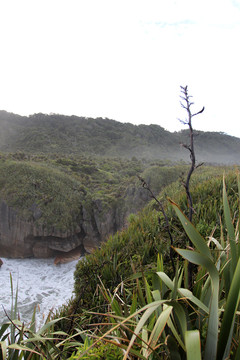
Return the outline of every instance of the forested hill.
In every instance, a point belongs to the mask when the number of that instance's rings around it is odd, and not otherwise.
[[[48,115],[40,113],[32,115],[28,117],[18,115],[4,111],[0,111],[0,151],[5,152],[13,152],[20,151],[30,153],[53,153],[82,155],[97,155],[109,157],[121,157],[130,158],[134,156],[138,158],[155,159],[161,159],[174,161],[179,160],[189,160],[189,155],[187,150],[180,146],[181,143],[188,143],[188,130],[172,133],[157,125],[135,125],[128,123],[122,123],[112,120],[100,118],[95,119],[75,116],[67,116],[55,114]],[[195,131],[195,144],[197,157],[199,161],[222,163],[240,163],[240,139],[221,133]]]

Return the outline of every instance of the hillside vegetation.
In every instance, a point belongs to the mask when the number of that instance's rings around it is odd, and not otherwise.
[[[145,316],[146,320],[151,306],[157,301],[158,310],[149,318],[147,324],[141,330],[143,335],[145,330],[150,344],[152,335],[157,329],[157,320],[164,308],[160,309],[162,300],[167,308],[168,300],[174,309],[171,319],[176,321],[174,328],[184,326],[177,321],[183,318],[189,306],[189,315],[187,327],[189,331],[196,329],[201,333],[202,349],[204,355],[206,337],[207,321],[204,320],[201,326],[196,323],[195,313],[188,301],[183,302],[183,312],[179,314],[182,296],[181,290],[185,285],[188,289],[187,281],[183,275],[183,271],[178,273],[179,300],[172,290],[174,274],[170,259],[170,243],[162,213],[158,209],[157,204],[153,201],[146,208],[136,215],[130,216],[128,227],[110,237],[107,242],[103,244],[101,248],[78,263],[75,275],[75,298],[56,315],[61,316],[66,315],[69,320],[63,320],[58,325],[62,329],[69,331],[79,327],[83,330],[87,331],[88,339],[101,337],[101,343],[110,358],[114,353],[114,348],[109,347],[113,339],[116,346],[117,335],[121,343],[121,348],[126,349],[132,336],[131,329],[140,326],[140,309],[146,310]],[[227,238],[226,232],[222,225],[226,208],[222,200],[223,192],[222,169],[208,168],[194,175],[192,190],[194,202],[194,222],[196,229],[200,231],[206,247],[208,239],[213,235],[216,240],[212,241],[218,247],[218,240],[223,245]],[[182,224],[172,206],[166,198],[165,192],[178,202],[184,213],[188,214],[186,195],[177,181],[168,186],[159,196],[163,201],[169,219],[174,241],[174,248],[184,249],[189,244]],[[180,329],[179,336],[172,330],[173,326],[167,321],[165,328],[170,327],[163,336],[167,343],[157,346],[152,359],[175,359],[172,353],[179,352],[179,359],[185,359],[185,353],[181,347],[182,334]],[[236,172],[228,171],[225,179],[227,184],[229,205],[233,216],[233,224],[237,224],[239,203],[238,186],[236,179]],[[203,306],[211,306],[211,298],[198,283],[204,279],[204,267],[197,267],[195,271],[194,293],[195,297],[202,296]],[[135,346],[130,354],[130,359],[149,359],[143,345],[137,338]],[[96,360],[103,348],[96,341],[95,346],[88,354],[94,354]],[[219,295],[219,306],[223,306],[226,300],[226,295]],[[209,245],[215,257],[216,265],[219,260],[214,247]],[[229,289],[230,285],[224,277],[221,284]],[[175,337],[175,345],[167,341],[168,337]],[[84,348],[79,347],[78,355],[84,353]],[[175,264],[178,260],[177,252],[174,253]],[[200,302],[194,297],[195,308]],[[184,267],[184,263],[181,259],[178,266]],[[156,275],[156,270],[161,276],[161,282]],[[235,356],[237,344],[232,349]],[[219,335],[215,334],[214,341],[216,342]],[[206,348],[206,353],[211,352],[211,348]],[[189,297],[191,292],[186,289],[186,293]],[[108,337],[112,327],[112,337]],[[200,347],[196,347],[196,351],[200,352]],[[198,316],[198,321],[205,319]],[[223,257],[223,268],[226,261]],[[189,359],[195,359],[193,354]],[[118,329],[117,334],[113,330]],[[157,343],[153,342],[153,348]]]
[[[67,116],[55,114],[50,115],[42,114],[36,114],[26,117],[1,111],[0,114],[0,151],[7,152],[12,152],[21,151],[29,154],[48,153],[84,155],[114,157],[132,158],[133,156],[143,159],[161,159],[175,161],[183,160],[188,162],[188,154],[179,144],[188,142],[188,132],[184,130],[179,132],[172,133],[157,125],[133,125],[129,123],[122,123],[112,120],[100,118],[93,119],[74,116]],[[195,145],[198,156],[198,160],[208,162],[222,164],[226,163],[230,164],[239,163],[240,139],[221,133],[195,131]]]
[[[134,213],[143,208],[150,199],[150,195],[142,188],[137,176],[144,176],[156,194],[186,171],[187,165],[175,165],[165,164],[161,161],[143,161],[135,159],[96,158],[83,156],[39,155],[29,155],[19,152],[14,154],[2,154],[0,158],[0,183],[1,213],[0,230],[1,234],[0,243],[0,250],[1,256],[16,257],[47,257],[59,255],[56,251],[67,252],[75,249],[80,246],[87,251],[93,247],[98,246],[110,235],[124,227],[129,214]]]
[[[0,213],[1,252],[5,254],[10,248],[11,241],[15,249],[25,249],[27,256],[36,256],[66,252],[93,244],[95,250],[78,263],[75,272],[74,297],[54,315],[52,320],[35,334],[33,324],[28,329],[17,319],[18,328],[6,323],[0,330],[1,350],[0,359],[10,358],[53,359],[117,359],[177,359],[200,360],[204,354],[206,345],[205,359],[215,359],[218,350],[218,359],[222,359],[225,351],[236,359],[240,354],[238,318],[235,326],[228,323],[224,334],[225,321],[226,316],[233,321],[238,314],[239,296],[235,289],[240,280],[240,248],[238,244],[238,230],[240,182],[235,180],[239,162],[240,139],[219,133],[195,132],[195,149],[198,162],[204,160],[206,164],[197,168],[191,179],[191,190],[194,212],[192,225],[185,216],[189,212],[187,199],[183,184],[189,169],[188,153],[179,143],[188,143],[188,132],[171,133],[156,125],[139,125],[124,124],[108,119],[89,119],[70,116],[37,114],[27,117],[23,117],[2,111],[0,115]],[[144,178],[163,205],[171,228],[166,227],[165,219],[156,201],[151,201],[150,192],[143,188],[139,177]],[[199,267],[193,268],[193,288],[189,281],[188,265],[190,261]],[[173,237],[174,256],[170,250],[169,229]],[[12,334],[8,341],[4,333],[10,325]],[[225,173],[228,192],[226,196],[222,180]],[[230,304],[236,303],[235,308],[229,309]],[[24,229],[24,233],[21,238],[19,231]],[[197,334],[193,341],[187,339]],[[191,357],[189,351],[195,346]],[[229,302],[225,296],[231,294]],[[191,239],[190,244],[186,232]]]
[[[169,219],[174,240],[176,272],[173,271],[170,260],[170,244],[163,216],[159,210],[156,202],[152,202],[137,215],[130,215],[128,227],[110,237],[100,248],[78,263],[75,275],[75,297],[56,314],[40,331],[35,334],[33,324],[29,330],[18,320],[18,328],[13,330],[20,335],[15,337],[8,349],[9,354],[24,354],[32,357],[37,360],[44,356],[50,359],[118,359],[144,360],[167,359],[224,359],[224,352],[229,353],[229,359],[239,359],[239,316],[238,309],[239,301],[240,255],[238,239],[239,198],[236,172],[225,167],[226,194],[222,179],[223,168],[201,167],[194,175],[192,181],[192,193],[194,204],[194,227],[183,214],[188,212],[186,195],[179,181],[171,183],[159,196],[163,203]],[[194,271],[194,288],[189,290],[186,264],[191,261],[199,266]],[[184,213],[173,203],[167,200],[166,194],[179,203]],[[194,248],[185,249],[189,244],[186,232],[194,244]],[[6,338],[2,338],[3,352],[7,350]],[[22,334],[31,334],[31,345]],[[235,324],[230,332],[231,324]],[[2,330],[10,326],[6,324]]]
[[[165,268],[169,274],[173,275],[169,256],[170,254],[170,243],[163,215],[160,210],[156,202],[152,201],[142,211],[135,215],[130,215],[128,227],[110,237],[107,242],[103,244],[101,248],[78,263],[75,275],[75,290],[77,302],[82,307],[89,309],[94,308],[97,302],[96,296],[92,296],[96,289],[100,278],[106,288],[113,292],[115,288],[123,279],[127,280],[133,273],[144,270],[154,268],[156,264],[157,255],[161,254],[164,260]],[[204,237],[209,236],[213,230],[216,236],[220,236],[220,218],[223,213],[223,209],[221,200],[222,194],[222,180],[223,168],[207,168],[194,175],[193,179],[192,194],[194,206],[194,217],[193,222]],[[159,196],[164,205],[171,224],[171,230],[174,240],[174,247],[185,247],[186,237],[181,225],[173,211],[167,199],[166,195],[175,201],[186,214],[188,214],[187,200],[185,192],[178,180],[167,187]],[[235,179],[235,173],[230,171],[227,176],[229,191],[229,197],[233,211],[237,209],[238,204],[237,185]],[[98,273],[98,279],[94,274]]]
[[[147,193],[142,190],[136,175],[144,176],[151,185],[154,191],[159,192],[161,188],[172,182],[186,169],[186,165],[177,166],[171,165],[165,165],[161,162],[143,162],[136,159],[130,160],[107,158],[93,158],[81,156],[64,157],[54,155],[50,156],[40,155],[30,156],[20,153],[6,155],[2,154],[0,158],[0,190],[1,198],[18,211],[21,216],[29,220],[31,206],[36,203],[40,206],[42,214],[38,221],[42,222],[47,221],[52,224],[64,227],[64,223],[72,213],[78,214],[79,205],[101,200],[107,208],[117,203],[121,206],[125,206],[129,213],[138,209],[144,205],[149,198]],[[77,222],[77,215],[75,221]]]

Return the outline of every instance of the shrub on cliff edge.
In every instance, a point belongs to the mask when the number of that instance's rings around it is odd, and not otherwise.
[[[105,287],[111,291],[115,289],[121,281],[129,278],[132,274],[133,268],[137,271],[142,271],[155,266],[157,253],[163,255],[166,272],[171,275],[171,266],[169,262],[169,242],[162,216],[157,210],[155,204],[151,203],[148,207],[138,214],[130,217],[129,226],[125,229],[110,237],[106,243],[102,244],[102,247],[78,263],[75,272],[75,300],[71,311],[77,312],[81,313],[82,309],[91,309],[104,303],[103,299],[97,290],[100,279]],[[222,213],[221,198],[222,180],[222,176],[208,179],[199,184],[196,181],[192,189],[195,213],[194,222],[205,237],[212,231],[215,227],[216,235],[220,230],[220,222],[219,217]],[[166,209],[171,223],[171,227],[175,241],[175,246],[181,246],[185,245],[186,239],[185,234],[181,227],[180,222],[170,207],[166,204]],[[229,185],[229,202],[234,212],[238,204],[237,188],[235,180],[235,174],[229,173],[227,176],[227,181]],[[171,197],[179,204],[182,209],[187,211],[187,200],[184,192],[176,193],[174,199],[174,185],[169,188]]]

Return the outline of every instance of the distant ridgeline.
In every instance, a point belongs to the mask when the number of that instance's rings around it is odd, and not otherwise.
[[[143,159],[161,159],[173,161],[189,161],[189,153],[179,144],[184,143],[188,143],[188,133],[187,129],[179,132],[172,133],[157,125],[135,125],[128,123],[122,123],[112,120],[100,118],[95,119],[75,116],[67,116],[55,114],[48,115],[40,113],[32,115],[28,117],[18,115],[4,111],[0,111],[0,151],[5,152],[15,152],[20,151],[33,154],[37,154],[42,153],[46,154],[53,153],[69,155],[94,155],[108,157],[117,157],[130,158],[135,157]],[[240,163],[240,139],[223,133],[195,131],[195,147],[198,161],[210,162],[221,164],[229,164]]]

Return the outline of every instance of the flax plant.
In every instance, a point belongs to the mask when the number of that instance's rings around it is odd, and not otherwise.
[[[239,325],[240,275],[240,246],[238,241],[239,221],[233,221],[229,205],[225,183],[223,178],[223,210],[224,221],[222,226],[220,239],[215,239],[212,234],[208,241],[204,239],[176,204],[171,200],[171,204],[192,244],[193,248],[181,249],[175,248],[176,252],[181,256],[183,265],[176,264],[176,272],[173,280],[164,271],[162,258],[158,257],[157,270],[150,280],[149,273],[133,275],[137,282],[136,291],[132,293],[132,304],[128,304],[123,295],[119,295],[122,301],[117,301],[117,295],[110,296],[106,289],[104,290],[112,310],[104,315],[109,317],[111,325],[108,330],[96,339],[96,343],[100,341],[108,341],[123,349],[123,359],[168,359],[179,360],[183,359],[192,360],[213,360],[240,359],[240,329]],[[188,287],[187,270],[189,261],[197,266],[198,270],[194,278],[193,286],[190,291]],[[238,176],[238,186],[240,195],[240,182]],[[141,280],[143,287],[139,286]],[[95,347],[93,342],[91,348]]]
[[[18,286],[14,295],[14,293],[12,277],[10,273],[11,296],[12,300],[10,316],[5,312],[8,319],[0,326],[0,360],[19,360],[17,359],[32,360],[56,360],[67,359],[76,346],[80,346],[82,342],[75,341],[75,336],[81,336],[82,332],[79,330],[75,330],[74,334],[70,335],[62,331],[55,331],[54,325],[62,319],[60,318],[52,320],[48,318],[45,324],[38,330],[36,330],[36,309],[34,309],[31,321],[29,325],[25,325],[20,319],[18,312]]]

